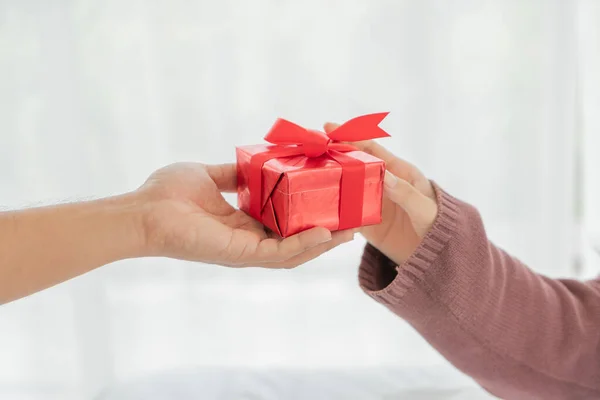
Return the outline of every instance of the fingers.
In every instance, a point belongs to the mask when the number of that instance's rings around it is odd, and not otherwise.
[[[207,172],[211,178],[215,183],[220,191],[225,192],[235,192],[237,189],[237,168],[236,164],[232,163],[231,164],[209,165],[205,166]]]
[[[387,197],[403,209],[407,213],[416,232],[419,237],[423,237],[430,228],[434,221],[437,214],[437,205],[435,201],[422,193],[405,180],[398,178],[390,172],[386,171],[384,179],[384,191]]]
[[[273,238],[262,240],[258,245],[252,259],[247,262],[251,264],[254,262],[267,263],[282,262],[290,259],[317,246],[332,241],[332,235],[330,231],[324,228],[317,227],[297,234],[282,240]]]
[[[350,143],[355,146],[360,150],[380,159],[384,161],[386,165],[386,169],[396,176],[407,181],[414,186],[420,191],[432,199],[436,198],[430,182],[421,172],[416,166],[396,156],[384,147],[371,139],[366,141],[354,142]],[[326,133],[331,131],[340,125],[333,123],[326,123],[324,126]]]
[[[386,169],[388,170],[397,176],[409,178],[408,174],[414,170],[416,170],[416,167],[406,161],[399,158],[382,146],[372,140],[366,140],[368,141],[352,142],[352,144],[362,151],[372,155],[382,160],[386,163]],[[338,124],[330,123],[326,123],[324,127],[327,134],[337,128]]]
[[[268,268],[291,269],[306,263],[320,256],[326,252],[344,243],[351,242],[354,238],[354,230],[346,230],[344,231],[339,231],[332,233],[332,240],[318,245],[306,251],[287,260],[281,262],[263,265]]]
[[[384,161],[386,165],[386,169],[388,170],[397,176],[408,176],[415,171],[416,167],[408,162],[396,156],[384,147],[374,141],[370,140],[369,141],[355,142],[354,145],[361,150],[378,158]]]

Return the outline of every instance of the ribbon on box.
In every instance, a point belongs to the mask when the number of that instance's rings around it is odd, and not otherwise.
[[[267,151],[253,155],[250,160],[249,182],[250,202],[250,215],[259,221],[262,209],[262,166],[271,159],[304,155],[309,158],[319,157],[325,155],[340,164],[342,168],[342,173],[340,185],[339,230],[360,226],[362,221],[365,171],[365,164],[361,161],[353,158],[343,153],[358,150],[355,146],[339,142],[353,142],[391,136],[377,125],[389,114],[385,112],[365,115],[351,119],[328,134],[315,130],[309,130],[284,119],[278,119],[264,139],[275,146],[270,147]]]

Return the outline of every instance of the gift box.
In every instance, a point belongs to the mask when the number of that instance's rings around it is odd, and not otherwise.
[[[352,142],[390,136],[378,125],[388,113],[379,113],[357,117],[347,122],[328,134],[314,130],[309,130],[284,119],[278,119],[264,139],[270,143],[236,147],[238,186],[238,207],[282,237],[287,237],[307,229],[318,226],[334,231],[381,223],[383,184],[385,165],[383,161],[343,142]]]

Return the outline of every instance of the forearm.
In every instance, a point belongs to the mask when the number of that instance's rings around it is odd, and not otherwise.
[[[144,242],[142,210],[133,194],[86,202],[0,213],[0,304],[26,296],[77,276],[109,263],[124,259],[143,255]]]
[[[489,242],[478,213],[471,207],[442,194],[438,197],[441,215],[415,255],[398,267],[374,248],[367,249],[361,271],[361,281],[365,290],[411,324],[450,361],[493,393],[504,398],[584,399],[600,396],[600,367],[597,361],[600,335],[600,292],[595,282],[584,282],[552,280],[534,273],[524,265]]]

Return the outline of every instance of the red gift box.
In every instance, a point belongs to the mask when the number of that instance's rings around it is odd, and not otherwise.
[[[282,237],[286,237],[316,226],[324,227],[332,231],[353,228],[380,223],[385,165],[383,161],[342,142],[352,142],[390,136],[378,126],[388,113],[377,113],[354,118],[328,134],[313,130],[308,130],[286,120],[278,119],[265,138],[271,145],[254,145],[237,147],[238,207]]]

